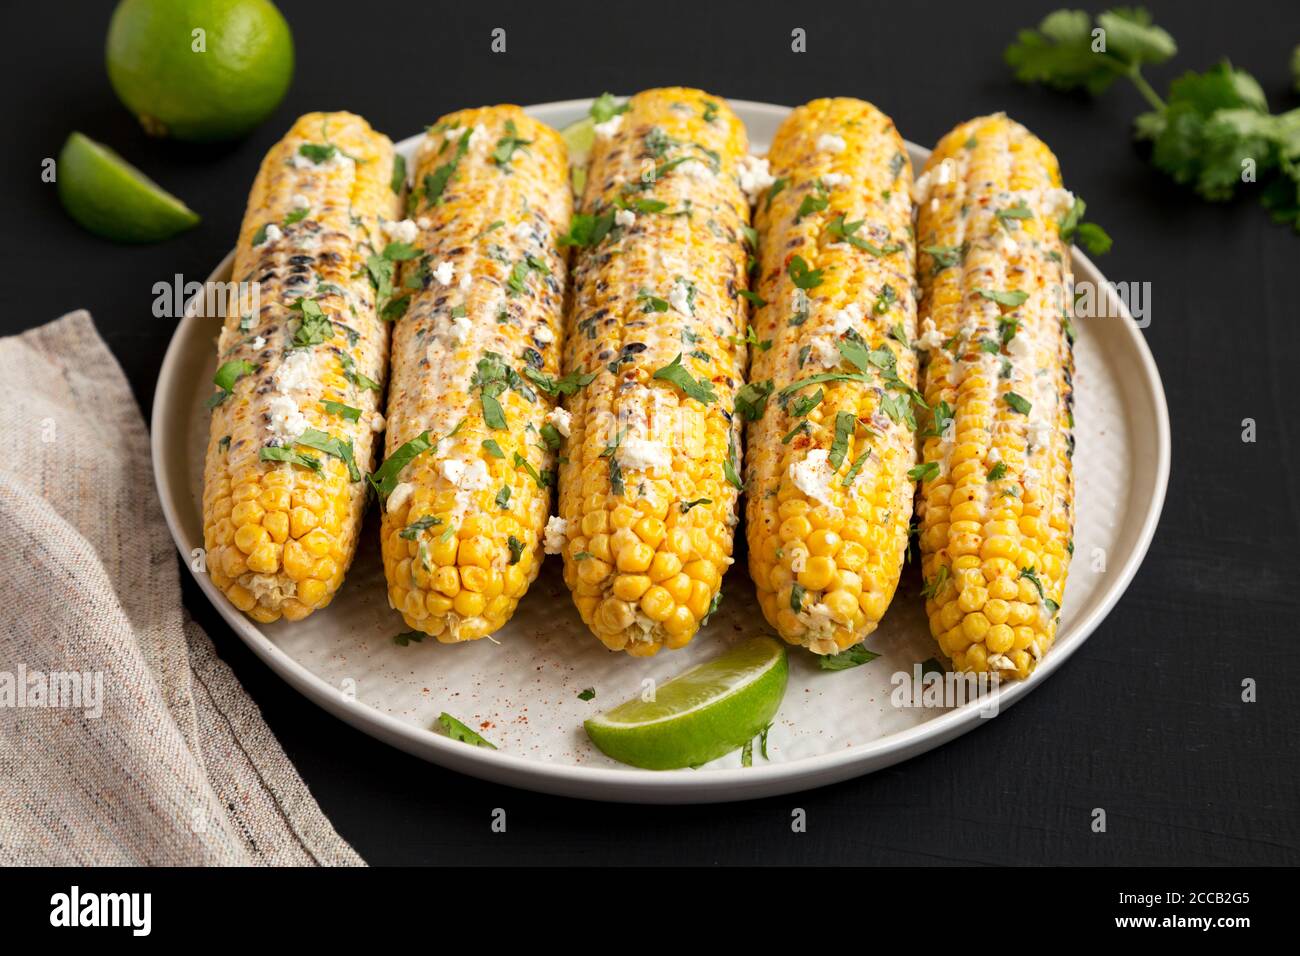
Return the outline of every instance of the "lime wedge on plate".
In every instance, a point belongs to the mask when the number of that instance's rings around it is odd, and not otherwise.
[[[568,150],[571,173],[571,180],[575,196],[580,196],[586,181],[586,170],[590,152],[595,139],[594,120],[589,116],[564,128],[560,134],[564,141]]]
[[[69,137],[58,157],[56,171],[58,195],[69,215],[92,233],[119,242],[153,242],[168,238],[198,224],[199,216],[128,163],[112,150],[74,131]]]
[[[787,684],[788,668],[785,646],[772,638],[761,637],[739,644],[715,659],[696,666],[660,685],[652,702],[636,698],[585,722],[586,732],[599,749],[617,761],[648,769],[669,769],[701,765],[743,746],[767,727],[779,706]]]

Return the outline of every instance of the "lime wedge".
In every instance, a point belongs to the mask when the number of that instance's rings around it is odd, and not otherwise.
[[[588,116],[566,127],[561,131],[561,135],[568,149],[572,184],[575,196],[580,196],[586,181],[586,170],[590,152],[595,140],[594,120]]]
[[[767,727],[779,706],[787,684],[788,668],[785,646],[772,638],[760,637],[739,644],[717,658],[694,667],[658,686],[654,701],[634,699],[584,722],[588,735],[601,751],[620,762],[648,769],[669,769],[701,765],[743,746]]]
[[[56,170],[58,195],[69,215],[92,233],[119,242],[144,243],[165,239],[194,226],[200,221],[199,216],[128,163],[112,150],[74,131],[59,154]]]

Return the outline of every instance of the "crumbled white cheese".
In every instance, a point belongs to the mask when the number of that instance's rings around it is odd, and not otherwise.
[[[554,334],[548,325],[543,324],[538,326],[534,333],[534,339],[539,343],[544,345],[552,343],[555,338]]]
[[[1012,660],[1003,654],[994,654],[987,657],[987,664],[990,670],[1016,670],[1016,666]]]
[[[299,193],[295,193],[291,198],[291,205],[296,209],[306,209],[310,207],[310,201],[308,197]]]
[[[690,301],[689,292],[690,288],[686,280],[679,278],[674,284],[668,295],[668,300],[670,307],[683,316],[690,316],[694,314]]]
[[[677,169],[680,173],[696,180],[703,180],[713,176],[713,169],[707,164],[700,160],[692,158],[687,160],[679,165]]]
[[[369,426],[372,432],[378,433],[384,431],[386,424],[385,416],[377,410],[370,412],[369,421]]]
[[[946,158],[936,166],[926,171],[916,178],[913,184],[912,194],[914,200],[918,206],[923,204],[930,199],[933,186],[938,185],[944,185],[952,181],[955,166],[952,160]],[[937,208],[937,203],[931,208]]]
[[[290,349],[273,377],[273,381],[278,391],[285,394],[309,389],[315,386],[317,379],[314,368],[315,364],[313,350],[309,348]]]
[[[463,292],[467,292],[471,289],[473,282],[473,274],[467,271],[462,277],[458,285],[458,289]]]
[[[851,182],[851,177],[847,174],[833,172],[824,174],[821,178],[824,185],[829,188],[835,188],[847,185]]]
[[[328,159],[319,163],[305,156],[300,152],[295,152],[290,163],[296,169],[310,169],[331,168],[350,165],[354,165],[354,160],[336,148]]]
[[[266,339],[259,335],[251,343],[254,350],[261,350],[266,344]]]
[[[311,426],[310,422],[305,418],[294,399],[286,395],[276,394],[271,397],[268,404],[268,410],[271,420],[266,429],[281,439],[289,440],[298,438]]]
[[[283,233],[280,227],[273,223],[267,225],[264,230],[263,235],[262,242],[255,244],[260,246],[278,241],[283,237]]]
[[[820,366],[828,369],[836,367],[840,361],[840,354],[837,343],[834,339],[819,335],[812,340],[809,355],[810,360]]]
[[[615,225],[626,228],[632,226],[636,220],[636,213],[629,209],[619,209],[615,214]]]
[[[1052,188],[1045,191],[1042,197],[1045,208],[1045,212],[1050,220],[1059,220],[1065,217],[1073,207],[1075,200],[1073,193],[1063,188]]]
[[[567,527],[567,520],[557,516],[550,516],[544,530],[544,553],[549,554],[561,554],[566,543]]]
[[[834,336],[842,336],[848,332],[856,329],[863,323],[863,309],[860,303],[852,302],[844,309],[836,311],[833,321],[831,332]]]
[[[1056,417],[1058,398],[1053,374],[1042,374],[1036,378],[1029,416],[1027,440],[1036,451],[1047,446],[1056,427]]]
[[[418,237],[420,229],[415,222],[409,219],[384,222],[382,228],[385,235],[395,242],[408,243],[413,243]]]
[[[1024,329],[1018,329],[1006,346],[1008,353],[1013,359],[1024,362],[1032,362],[1035,354],[1035,346],[1030,335]]]
[[[941,348],[945,339],[935,326],[933,319],[927,317],[922,321],[921,330],[921,335],[915,340],[914,345],[919,348],[933,350]]]
[[[415,220],[417,227],[421,230],[426,230],[432,227],[432,222],[428,217],[422,216]]]
[[[818,137],[816,144],[816,149],[836,154],[843,152],[846,148],[846,143],[844,139],[838,135],[834,134],[823,134]]]
[[[652,470],[670,468],[672,461],[671,451],[660,442],[641,438],[627,438],[620,444],[618,451],[618,461],[622,468],[628,471]]]
[[[789,469],[789,476],[796,488],[808,496],[829,505],[834,504],[834,497],[831,490],[831,484],[836,476],[828,461],[829,451],[825,449],[812,449],[803,459],[793,462]]]
[[[467,316],[461,315],[453,318],[451,325],[451,335],[453,340],[456,345],[463,345],[467,341],[472,329],[472,322]]]
[[[609,119],[601,123],[595,124],[593,128],[595,135],[599,138],[607,138],[611,137],[617,133],[621,126],[623,117],[622,114],[616,114]]]
[[[409,500],[415,489],[415,484],[407,482],[402,482],[395,486],[387,500],[386,510],[390,513],[397,511]]]
[[[438,263],[432,271],[434,278],[444,287],[450,285],[454,276],[454,264],[446,259]]]
[[[461,491],[472,491],[485,489],[492,483],[486,464],[480,459],[445,459],[439,463],[440,474]]]
[[[525,241],[529,239],[532,233],[532,225],[530,221],[525,218],[518,223],[514,230],[514,235],[517,240],[521,241]]]
[[[755,204],[761,195],[772,186],[776,179],[770,173],[769,159],[746,154],[740,158],[737,172],[740,186],[748,198],[751,204]]]
[[[480,145],[488,134],[484,124],[476,124],[469,133],[468,148],[473,149]],[[465,132],[464,127],[454,127],[446,130],[444,136],[447,141],[457,145]]]
[[[572,416],[570,412],[559,406],[555,406],[548,414],[546,418],[546,422],[552,425],[560,435],[567,438],[570,434],[571,422]]]

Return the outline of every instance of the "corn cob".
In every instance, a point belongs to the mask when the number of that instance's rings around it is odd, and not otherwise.
[[[404,310],[394,332],[393,371],[388,407],[387,460],[376,477],[386,501],[381,534],[390,603],[404,615],[407,625],[448,643],[479,639],[502,627],[539,571],[549,512],[554,454],[568,428],[562,412],[553,411],[567,265],[556,240],[568,223],[572,207],[566,149],[559,135],[512,105],[450,113],[431,128],[418,155],[405,238],[415,244],[404,253],[396,311]],[[428,445],[404,466],[407,454]]]
[[[865,101],[840,98],[817,100],[794,110],[777,131],[768,159],[776,182],[759,204],[756,219],[761,251],[760,304],[754,319],[757,341],[748,390],[761,406],[748,416],[747,523],[750,571],[766,618],[785,640],[820,654],[833,654],[861,641],[876,628],[895,592],[906,547],[913,499],[915,358],[908,344],[915,330],[916,301],[910,201],[911,169],[903,143],[891,120]]]
[[[923,375],[926,400],[935,410],[923,449],[925,474],[918,507],[926,605],[932,633],[957,669],[1024,678],[1053,642],[1072,544],[1072,282],[1068,245],[1061,239],[1058,221],[1070,211],[1074,198],[1062,188],[1058,163],[1048,147],[1021,126],[999,113],[961,124],[940,141],[917,184],[919,264],[924,292],[920,345],[929,358]]]
[[[569,240],[578,244],[565,364],[571,375],[595,376],[566,401],[573,417],[566,461],[562,464],[560,513],[568,528],[564,574],[583,619],[606,647],[643,657],[688,643],[719,600],[721,579],[730,559],[739,489],[739,423],[731,414],[745,359],[745,239],[749,209],[737,177],[748,144],[742,123],[723,101],[693,89],[648,90],[631,98],[624,113],[601,125],[593,151],[581,208]]]
[[[387,362],[388,332],[376,313],[376,291],[364,277],[366,258],[376,250],[382,222],[400,212],[400,198],[391,187],[395,155],[390,141],[351,113],[314,113],[303,116],[265,158],[253,186],[238,243],[233,273],[235,283],[255,283],[259,310],[240,313],[241,294],[233,294],[219,342],[218,373],[204,471],[204,535],[208,573],[234,604],[258,622],[301,618],[331,601],[353,557],[365,500],[363,474],[371,465],[375,434],[385,426],[377,407]]]

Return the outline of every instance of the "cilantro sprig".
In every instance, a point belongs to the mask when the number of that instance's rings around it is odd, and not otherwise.
[[[1094,96],[1103,92],[1118,78],[1129,79],[1151,109],[1135,118],[1135,137],[1151,143],[1151,163],[1208,201],[1230,200],[1242,186],[1258,183],[1260,200],[1275,221],[1290,223],[1300,232],[1300,108],[1272,115],[1261,86],[1249,73],[1235,68],[1226,60],[1202,72],[1188,71],[1172,82],[1163,99],[1142,74],[1143,67],[1164,64],[1178,52],[1173,36],[1155,24],[1145,9],[1116,8],[1097,15],[1095,22],[1083,11],[1057,10],[1042,20],[1037,29],[1022,30],[1004,54],[1017,79],[1062,90],[1083,90]],[[1099,238],[1096,225],[1081,223],[1081,207],[1062,222],[1061,237],[1080,242],[1096,253],[1109,247],[1109,238]],[[1300,71],[1299,51],[1292,57],[1292,69]],[[1253,178],[1243,174],[1253,168]]]

